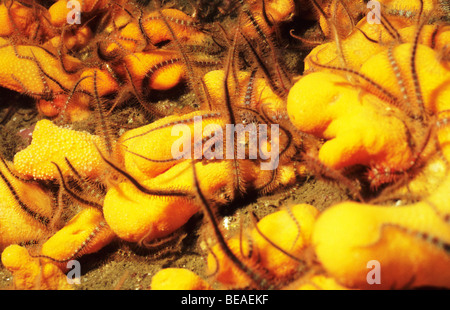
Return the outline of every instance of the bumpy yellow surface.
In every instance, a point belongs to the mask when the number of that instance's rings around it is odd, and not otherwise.
[[[410,189],[426,188],[429,182],[435,183],[438,178],[438,187],[429,194],[424,194],[420,202],[404,206],[379,206],[349,202],[342,203],[332,207],[324,212],[317,221],[313,236],[313,242],[319,259],[327,271],[339,282],[349,287],[378,289],[404,288],[430,286],[450,288],[450,258],[449,254],[450,234],[449,216],[450,210],[448,202],[450,198],[450,178],[447,173],[440,180],[437,166],[442,165],[446,171],[449,157],[449,146],[450,136],[448,127],[443,127],[438,134],[443,155],[447,158],[447,162],[438,161],[429,163],[430,169],[425,169],[430,175],[424,179],[420,176],[414,180]],[[367,280],[368,269],[367,264],[374,260],[379,262],[380,284],[370,284]]]
[[[318,154],[319,160],[331,168],[339,169],[354,165],[379,165],[405,171],[411,164],[414,148],[420,141],[419,121],[408,119],[407,113],[418,113],[420,106],[413,81],[417,82],[427,113],[435,115],[450,108],[448,46],[450,31],[437,25],[424,25],[418,42],[414,76],[411,70],[412,42],[417,28],[414,17],[396,17],[399,12],[418,15],[420,1],[385,0],[386,15],[401,37],[395,38],[385,25],[369,25],[364,17],[355,28],[348,23],[354,11],[365,4],[361,1],[318,2],[333,19],[320,16],[319,22],[325,34],[334,41],[317,47],[305,60],[307,74],[290,90],[287,107],[291,121],[298,129],[325,140]],[[419,177],[407,188],[433,190],[416,203],[397,207],[345,202],[332,207],[321,214],[311,205],[297,205],[263,218],[252,231],[245,233],[242,241],[235,237],[226,241],[232,252],[256,274],[265,275],[274,285],[292,280],[303,265],[275,246],[299,258],[311,243],[327,274],[314,276],[300,289],[391,288],[433,286],[450,288],[450,255],[449,194],[450,176],[442,180],[433,179],[432,187]],[[101,96],[121,91],[115,76],[119,75],[127,88],[138,95],[147,88],[165,90],[179,84],[186,76],[185,60],[179,52],[146,48],[162,42],[176,45],[188,43],[204,44],[205,34],[191,26],[195,19],[178,10],[168,9],[139,16],[138,22],[125,13],[119,0],[116,10],[110,10],[112,23],[106,27],[105,41],[98,44],[101,53],[122,58],[112,65],[112,71],[91,67],[72,75],[60,67],[64,63],[69,70],[78,68],[81,60],[71,61],[65,54],[62,61],[52,53],[85,47],[93,37],[87,32],[74,33],[72,37],[54,37],[42,46],[49,50],[32,45],[14,44],[8,39],[0,38],[0,85],[39,98],[39,106],[47,117],[57,116],[61,110],[74,111],[79,108],[87,114],[89,95],[74,94],[68,107],[64,107],[68,94],[82,77],[78,89]],[[190,217],[201,209],[190,161],[171,161],[173,143],[179,137],[171,135],[174,124],[186,122],[192,134],[192,116],[206,115],[204,110],[182,116],[171,116],[126,133],[119,139],[118,157],[126,170],[148,189],[155,191],[187,192],[188,197],[144,193],[129,181],[110,187],[105,198],[103,210],[85,208],[42,245],[41,254],[61,261],[97,251],[117,236],[131,242],[148,242],[171,234],[187,222]],[[24,211],[24,206],[51,222],[53,209],[50,196],[36,185],[19,181],[0,163],[0,233],[0,250],[7,246],[2,255],[2,263],[13,273],[15,288],[70,289],[59,267],[45,259],[32,258],[24,248],[10,244],[47,237],[52,229]],[[64,176],[72,175],[64,156],[84,178],[100,177],[107,167],[95,147],[105,148],[100,137],[56,126],[46,119],[37,123],[31,145],[15,155],[14,168],[26,176],[43,180],[59,178],[54,162],[58,164]],[[273,120],[284,116],[285,102],[275,95],[266,81],[258,77],[250,84],[250,73],[234,72],[227,77],[234,107],[253,109]],[[195,164],[201,190],[212,207],[233,201],[237,175],[232,160],[201,162]],[[254,19],[247,18],[241,28],[242,33],[259,38],[274,31],[264,19],[276,23],[290,19],[295,9],[294,0],[249,1],[245,4]],[[6,4],[0,5],[0,36],[15,34],[32,34],[40,20],[31,9],[13,1],[8,11]],[[252,286],[249,275],[238,269],[216,244],[208,258],[208,265],[218,281],[233,288]],[[203,79],[213,112],[226,112],[220,116],[203,119],[202,130],[211,122],[222,126],[230,121],[225,108],[225,71],[219,70],[207,73]],[[211,289],[208,284],[189,270],[170,268],[155,274],[151,289]],[[263,173],[255,163],[238,161],[241,186],[260,188],[272,177],[271,172]],[[59,0],[47,12],[42,8],[42,31],[51,32],[65,23],[68,10],[66,0]],[[287,155],[273,183],[285,185],[294,183],[296,167]],[[369,285],[367,263],[374,260],[381,263],[381,285]],[[437,136],[443,156],[450,160],[449,128],[437,128]],[[112,5],[108,0],[81,2],[84,16]],[[427,15],[437,2],[424,0],[423,14]],[[398,98],[397,102],[379,91],[377,84]],[[249,121],[241,114],[234,116],[241,122]],[[97,76],[96,90],[92,78],[95,71]],[[148,85],[142,85],[143,78],[148,76]],[[189,136],[185,142],[192,145],[193,137]],[[416,130],[410,131],[406,130],[407,123]],[[264,3],[266,18],[260,12]],[[424,174],[434,170],[428,165]],[[428,125],[435,126],[433,117]],[[438,119],[448,121],[442,114]]]
[[[420,155],[420,160],[427,159],[429,148],[419,154],[412,154],[424,140],[427,125],[433,129],[429,145],[435,147],[434,140],[438,141],[440,154],[449,159],[449,140],[448,115],[450,92],[448,85],[450,78],[448,59],[444,57],[449,40],[448,29],[437,25],[425,25],[420,34],[415,52],[414,71],[411,65],[414,44],[405,42],[414,42],[417,29],[413,19],[397,18],[389,16],[389,20],[400,36],[401,42],[392,37],[383,25],[369,25],[364,18],[356,26],[370,38],[379,42],[371,42],[357,29],[337,44],[332,42],[316,47],[305,60],[307,72],[293,87],[289,94],[287,107],[290,118],[296,127],[325,140],[318,157],[324,164],[337,169],[359,164],[370,166],[377,164],[402,171],[412,180],[407,187],[399,190],[398,194],[418,194],[421,200],[413,204],[402,206],[383,206],[352,202],[346,202],[330,207],[319,216],[314,229],[312,241],[319,261],[338,285],[351,288],[376,289],[404,288],[430,286],[450,287],[450,259],[448,248],[450,239],[449,210],[448,206],[450,179],[444,172],[448,168],[444,160],[438,160],[434,157],[426,163],[422,173],[416,174],[417,170],[408,168],[415,162],[415,155]],[[384,1],[390,11],[403,10],[418,14],[418,2]],[[372,261],[380,262],[381,284],[372,284],[369,278],[372,269],[367,264]],[[430,117],[429,123],[413,121],[413,115],[425,115]],[[429,1],[424,1],[424,12],[428,13],[434,4]],[[412,143],[408,141],[407,131],[412,137]],[[382,93],[380,87],[391,94]],[[420,98],[415,90],[419,87]]]
[[[67,74],[60,69],[59,59],[50,55],[44,50],[35,46],[16,46],[16,51],[12,45],[0,48],[0,84],[4,87],[20,92],[30,93],[30,95],[37,94],[43,94],[46,90],[46,86],[55,92],[63,92],[58,84],[48,79],[41,70],[45,70],[45,74],[55,78],[62,86],[71,89],[72,85],[78,80],[78,76]],[[7,39],[0,38],[1,45],[10,43]]]
[[[17,153],[14,158],[14,166],[18,172],[30,177],[47,180],[59,178],[58,172],[55,166],[52,162],[55,162],[61,169],[64,176],[73,175],[65,160],[65,156],[81,176],[94,178],[100,175],[104,170],[106,165],[96,149],[95,144],[101,149],[103,149],[103,140],[99,137],[85,132],[81,132],[56,126],[50,120],[42,120],[37,123],[33,134],[32,143],[25,149]]]
[[[410,64],[412,44],[406,43],[393,48],[392,54],[402,78],[408,97],[404,97],[387,50],[375,55],[361,65],[360,72],[399,99],[394,103],[367,81],[360,79],[361,86],[354,87],[342,72],[318,72],[309,74],[301,78],[291,89],[288,97],[287,108],[291,120],[297,128],[327,140],[320,150],[319,159],[328,166],[338,169],[357,164],[380,164],[401,170],[408,167],[412,155],[406,131],[405,121],[407,113],[419,113],[420,109],[414,94]],[[446,86],[450,77],[450,72],[444,63],[440,62],[436,51],[424,45],[418,45],[416,65],[424,106],[433,112],[442,111],[449,108],[450,89]],[[416,140],[415,144],[420,144],[421,140]],[[368,94],[368,90],[375,95]]]
[[[426,195],[420,202],[405,206],[379,206],[349,202],[339,204],[325,211],[318,219],[313,237],[313,242],[319,259],[332,276],[346,286],[362,288],[395,288],[428,286],[445,287],[450,287],[450,258],[448,251],[450,240],[450,228],[448,217],[450,210],[448,202],[450,198],[449,190],[450,186],[450,178],[447,174],[443,180],[441,179],[437,188],[430,195]],[[366,266],[370,260],[379,260],[381,273],[381,284],[368,284],[366,277],[369,270]],[[449,146],[450,137],[448,127],[439,130],[439,140],[445,157],[450,159]],[[411,188],[422,188],[427,186],[420,186],[420,182],[431,182],[419,178]],[[429,165],[442,165],[439,161]]]
[[[312,50],[305,59],[305,72],[312,70],[315,66],[313,62],[324,65],[344,67],[354,70],[359,70],[362,64],[366,62],[370,57],[385,50],[391,45],[398,43],[382,24],[369,24],[366,18],[362,18],[350,34],[339,42],[339,49],[336,42],[329,42],[319,45]],[[442,25],[435,24],[424,26],[420,34],[418,42],[429,47],[433,47],[436,51],[442,51],[449,39],[450,30]],[[404,24],[404,19],[392,19],[391,17],[390,21],[397,30],[403,42],[413,42],[417,29],[416,25]],[[407,64],[411,58],[407,57],[400,61]],[[378,68],[375,72],[387,72]],[[371,42],[368,38],[376,41]],[[420,59],[417,61],[424,61]]]
[[[38,240],[43,237],[49,232],[46,224],[39,220],[34,216],[28,213],[22,208],[14,195],[11,191],[6,182],[1,178],[0,183],[0,251],[5,247],[11,244],[34,240]],[[0,171],[3,177],[6,178],[22,202],[33,212],[39,216],[43,216],[50,220],[52,215],[52,199],[49,194],[36,184],[22,182],[14,177],[6,168],[2,161],[0,164]]]
[[[450,71],[446,62],[442,61],[439,56],[439,52],[425,45],[420,44],[417,46],[416,67],[418,80],[425,107],[434,112],[442,111],[450,108],[450,104],[448,100],[450,97],[450,87],[448,87],[448,81],[450,78]],[[361,66],[361,73],[369,77],[398,98],[403,98],[397,78],[386,50],[373,56]],[[416,99],[413,94],[413,79],[411,71],[410,61],[413,45],[412,43],[405,43],[394,48],[392,54],[396,60],[399,71],[405,82],[405,86],[409,97],[408,104],[414,107]],[[362,85],[370,87],[367,82],[361,81]]]

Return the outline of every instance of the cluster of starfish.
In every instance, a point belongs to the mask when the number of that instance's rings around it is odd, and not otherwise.
[[[153,276],[151,289],[272,288],[286,287],[306,289],[374,288],[367,280],[367,262],[379,261],[384,276],[378,288],[420,287],[425,286],[450,287],[450,209],[448,205],[450,182],[448,172],[450,157],[450,26],[445,24],[446,10],[439,1],[380,1],[379,23],[369,22],[364,1],[309,1],[314,13],[305,13],[293,0],[239,0],[239,15],[230,23],[236,30],[231,32],[218,23],[202,23],[176,8],[144,7],[125,1],[81,1],[81,23],[69,24],[69,19],[77,19],[65,0],[59,0],[48,8],[35,1],[4,1],[0,6],[0,86],[34,97],[42,119],[36,123],[30,145],[14,155],[13,162],[0,161],[0,244],[3,265],[13,273],[15,288],[73,289],[66,281],[67,262],[98,251],[116,238],[144,246],[172,237],[195,214],[203,210],[217,241],[208,245],[207,265],[214,284],[185,269],[167,268]],[[224,238],[215,210],[251,193],[266,194],[294,184],[307,173],[347,186],[354,198],[362,201],[339,203],[320,213],[315,206],[300,204],[269,214],[237,237]],[[304,13],[316,17],[326,42],[297,37],[304,43],[317,45],[304,60],[305,71],[293,80],[283,67],[276,38],[281,27]],[[278,125],[280,135],[268,134],[260,142],[260,150],[280,146],[273,169],[261,169],[267,158],[245,159],[236,157],[238,146],[243,144],[246,156],[251,152],[249,138],[231,136],[224,139],[233,143],[231,160],[219,146],[228,125]],[[108,115],[133,101],[157,120],[130,130],[114,131]],[[154,94],[174,90],[183,83],[193,95],[195,104],[170,115],[150,101]],[[76,131],[70,125],[94,117],[95,132]],[[178,125],[192,132],[199,130],[200,138],[172,134]],[[181,141],[190,147],[174,158],[172,147]],[[215,156],[205,159],[207,151]]]

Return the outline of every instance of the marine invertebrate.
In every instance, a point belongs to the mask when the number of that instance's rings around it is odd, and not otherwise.
[[[213,274],[215,279],[227,287],[243,288],[263,285],[267,287],[271,285],[276,286],[294,278],[302,271],[301,265],[306,263],[302,257],[303,251],[309,246],[315,220],[318,214],[317,208],[302,203],[271,214],[260,220],[249,234],[248,240],[241,237],[234,237],[226,241],[230,250],[247,266],[248,270],[239,269],[220,243],[211,248],[211,252],[208,256],[208,270]],[[261,280],[255,283],[255,279]]]
[[[288,110],[293,121],[299,129],[315,134],[327,140],[319,152],[319,158],[327,166],[338,169],[357,164],[369,166],[368,178],[373,188],[399,179],[403,173],[411,170],[427,160],[433,146],[435,127],[432,116],[446,109],[446,100],[448,93],[445,86],[450,75],[444,61],[438,57],[439,52],[419,43],[423,24],[412,33],[410,28],[405,32],[413,42],[386,46],[378,44],[377,49],[369,49],[376,53],[365,62],[357,61],[353,63],[354,69],[316,62],[312,57],[308,60],[317,67],[334,73],[312,73],[304,77],[292,89],[288,103]],[[321,77],[330,82],[331,95],[312,98],[325,104],[318,117],[308,118],[312,110],[302,108],[302,102],[309,102],[307,97],[298,97],[305,87],[310,88]],[[340,102],[350,103],[345,110],[339,110]],[[439,78],[432,80],[428,79],[429,73]],[[347,98],[348,91],[353,92],[353,99]],[[393,134],[385,135],[387,127]],[[360,115],[343,125],[349,118]],[[349,54],[347,59],[352,59],[354,54]],[[383,119],[373,123],[379,116]],[[351,83],[346,86],[346,79]],[[434,27],[436,32],[440,27]],[[440,40],[445,40],[443,34]],[[428,42],[425,35],[424,42]],[[375,113],[369,112],[372,108]]]
[[[9,164],[2,158],[0,164],[0,196],[2,201],[0,209],[0,250],[13,243],[22,243],[33,242],[48,234],[51,229],[50,224],[53,213],[53,204],[51,194],[39,185],[34,183],[27,182],[19,178],[11,169]],[[20,227],[19,231],[16,227]]]
[[[11,1],[7,2],[6,1],[0,5],[0,13],[1,27],[0,36],[9,36],[15,34],[22,34],[26,36],[32,38],[37,36],[39,32],[39,23],[45,19],[36,19],[34,15],[33,8],[21,3],[15,1]]]
[[[262,169],[258,158],[251,160],[246,157],[250,152],[247,138],[232,131],[232,136],[224,136],[224,128],[231,119],[231,125],[248,122],[244,115],[235,113],[234,109],[244,108],[244,111],[255,111],[254,122],[264,121],[270,113],[276,116],[281,109],[281,101],[267,86],[264,80],[256,79],[252,81],[251,93],[241,91],[233,101],[227,103],[230,107],[223,107],[222,100],[231,100],[226,98],[227,88],[233,89],[237,85],[226,82],[226,73],[222,71],[212,71],[203,78],[210,100],[211,109],[218,112],[200,111],[180,116],[169,116],[146,126],[129,131],[119,138],[117,146],[122,147],[122,156],[125,171],[134,179],[151,191],[142,190],[130,183],[123,183],[119,186],[120,190],[110,189],[105,197],[104,210],[106,220],[120,237],[132,241],[148,241],[168,235],[181,226],[194,214],[200,210],[200,205],[191,198],[196,194],[192,182],[192,173],[189,158],[201,161],[195,164],[200,181],[205,179],[204,194],[213,205],[229,203],[243,193],[252,191],[269,192],[281,185],[289,184],[295,180],[295,172],[289,162],[289,156],[295,152],[295,143],[286,130],[281,137],[267,136],[263,142],[274,148],[274,143],[279,143],[282,156],[276,153],[274,158],[270,158],[269,169]],[[224,148],[224,142],[230,144],[230,138],[235,146],[238,142],[244,145],[242,157],[237,156],[235,147],[231,151]],[[189,134],[181,137],[173,135],[173,129],[177,125],[184,125]],[[251,76],[245,73],[240,73],[238,83],[242,84],[249,83]],[[183,146],[183,150],[178,157],[174,156],[174,146]],[[259,121],[256,111],[261,108],[266,110]],[[253,91],[261,92],[258,100],[252,99]],[[196,123],[195,119],[202,116],[205,122]],[[125,223],[121,221],[125,213],[129,220]],[[159,206],[151,209],[142,208],[146,205]],[[204,156],[206,152],[211,152],[213,156]],[[244,140],[236,142],[235,138]],[[293,173],[286,173],[287,169]],[[178,210],[174,216],[174,209]],[[213,140],[207,144],[209,139]]]
[[[216,23],[207,24],[196,18],[203,13],[194,9],[191,15],[171,7],[144,7],[127,2],[88,1],[83,4],[81,25],[66,25],[64,19],[69,11],[60,0],[48,10],[34,2],[31,6],[5,5],[7,17],[2,18],[13,30],[0,49],[4,58],[25,71],[11,77],[11,68],[4,71],[1,85],[36,98],[41,112],[53,121],[39,120],[31,145],[15,156],[14,167],[27,177],[46,181],[56,203],[46,216],[50,224],[32,236],[35,245],[28,250],[34,262],[56,265],[65,271],[63,263],[100,249],[117,237],[146,248],[176,237],[182,226],[196,213],[203,212],[216,239],[215,245],[207,240],[211,277],[220,287],[241,288],[275,288],[308,283],[301,287],[344,288],[341,284],[359,287],[359,278],[340,263],[354,254],[350,241],[342,243],[341,261],[333,265],[330,261],[333,239],[326,227],[333,227],[343,234],[349,232],[335,221],[339,220],[366,234],[359,239],[367,255],[378,255],[392,243],[409,251],[431,254],[424,262],[429,265],[436,260],[446,266],[447,230],[446,208],[441,215],[441,198],[433,198],[435,213],[423,201],[397,213],[363,205],[357,214],[368,227],[353,223],[345,204],[320,215],[314,207],[307,205],[294,206],[267,216],[237,237],[226,237],[218,222],[224,205],[253,196],[273,193],[276,189],[294,184],[298,176],[315,169],[321,177],[335,177],[345,185],[353,186],[347,172],[363,172],[351,193],[362,201],[366,196],[359,191],[362,187],[381,200],[404,194],[424,199],[443,180],[435,178],[431,184],[420,181],[420,175],[429,176],[436,157],[448,155],[446,133],[448,120],[448,28],[435,24],[425,25],[428,3],[417,2],[400,15],[395,1],[386,2],[381,25],[370,26],[366,20],[356,23],[363,1],[313,2],[321,17],[321,25],[331,42],[316,48],[306,59],[306,74],[292,87],[292,80],[284,65],[278,39],[282,23],[291,21],[299,10],[292,0],[244,0],[237,2],[238,18],[226,21],[226,26]],[[18,190],[33,184],[17,177],[4,165],[5,197],[12,198],[14,207],[7,218],[20,217],[22,224],[40,225],[36,218],[23,216],[28,207],[27,194]],[[176,274],[185,279],[183,288],[211,288],[207,283],[186,270],[167,269],[155,276],[152,288],[168,288],[166,279]],[[154,104],[159,97],[184,95],[189,92],[184,108],[169,110]],[[317,237],[315,245],[320,260],[328,274],[315,274],[316,268],[308,262],[313,232]],[[119,112],[136,111],[128,103],[137,103],[151,115],[139,116],[144,125],[135,125],[133,117],[121,118]],[[438,285],[442,279],[434,282],[417,269],[418,280],[414,285]],[[415,227],[412,218],[424,217],[432,219]],[[382,264],[395,265],[398,261],[389,256]],[[29,27],[35,34],[30,38],[22,38]],[[404,284],[406,273],[393,273]],[[19,240],[8,239],[5,244],[27,241],[20,236]],[[86,134],[80,130],[80,124],[96,134]],[[401,214],[411,215],[411,221],[397,218]],[[317,216],[325,223],[314,229]],[[426,74],[436,74],[438,78],[429,80]],[[12,262],[26,261],[24,254]],[[405,259],[406,265],[415,267],[414,263]],[[341,267],[346,271],[341,274],[334,270]],[[35,29],[37,19],[43,24]]]
[[[161,287],[168,289],[181,288],[166,278],[170,275],[182,274],[182,289],[211,289],[208,281],[215,280],[219,288],[277,288],[286,284],[302,275],[308,260],[306,253],[310,244],[311,236],[316,218],[319,212],[313,206],[305,204],[295,205],[266,216],[257,223],[255,221],[253,230],[246,232],[241,231],[239,236],[234,236],[226,240],[221,237],[220,229],[217,224],[212,213],[206,210],[211,210],[204,197],[199,186],[198,194],[214,228],[215,233],[218,238],[217,243],[213,247],[208,246],[208,272],[210,280],[206,281],[189,271],[169,268],[161,270],[153,277],[151,287],[157,289]],[[327,280],[333,288],[343,288],[331,280]]]
[[[15,245],[11,245],[2,252],[1,259],[5,267],[13,273],[13,288],[21,290],[41,289],[45,290],[69,290],[74,288],[68,283],[66,276],[58,267],[51,263],[44,263],[40,262],[39,258],[34,258],[30,256],[26,248]]]
[[[432,285],[445,287],[449,285],[447,272],[449,263],[448,248],[449,229],[447,201],[448,183],[448,133],[446,123],[448,108],[448,84],[450,80],[447,61],[442,55],[448,42],[445,27],[437,25],[424,25],[421,15],[426,9],[421,0],[417,18],[420,22],[413,27],[406,27],[398,30],[386,21],[380,26],[378,39],[372,40],[366,31],[362,32],[365,40],[370,41],[363,52],[372,57],[365,61],[351,47],[351,41],[359,35],[343,40],[341,54],[336,47],[329,55],[330,45],[325,46],[325,57],[319,60],[320,50],[316,49],[308,60],[312,69],[328,71],[307,74],[295,87],[287,107],[293,122],[302,129],[327,139],[319,152],[319,157],[325,165],[338,169],[358,164],[368,166],[367,178],[373,190],[382,185],[393,184],[385,189],[376,200],[381,201],[398,197],[416,197],[419,201],[395,207],[347,202],[332,207],[319,216],[313,235],[313,242],[318,258],[329,274],[341,284],[354,288],[400,288]],[[310,113],[309,109],[294,104],[300,98],[295,96],[305,85],[314,85],[319,77],[329,82],[331,94],[320,98],[325,105],[317,118],[302,118]],[[343,120],[371,106],[377,106],[377,114],[383,118],[382,126],[398,126],[387,139],[384,133],[370,123],[377,118],[366,111],[359,116],[366,124],[360,126],[355,118],[349,123],[336,123],[337,118]],[[374,260],[380,263],[382,282],[374,286],[367,279],[367,263]],[[358,99],[349,99],[348,113],[338,109],[334,110],[334,105],[339,106],[349,90],[362,93],[354,93]],[[358,128],[342,133],[342,142],[332,147],[338,136],[324,136],[354,125]],[[371,152],[378,149],[381,157],[375,158]],[[338,64],[339,60],[351,64],[346,68]],[[389,148],[389,139],[398,140]],[[387,44],[381,44],[386,31]],[[393,165],[385,160],[399,161]],[[436,268],[440,272],[432,273],[431,268]],[[312,97],[308,101],[316,102],[317,98]],[[338,161],[332,161],[336,152]],[[391,154],[383,159],[385,152]],[[437,41],[429,39],[439,36]],[[347,115],[335,117],[341,113]],[[438,171],[444,171],[442,176]]]
[[[125,64],[131,73],[131,78],[133,81],[136,88],[140,90],[148,89],[163,90],[169,89],[180,83],[180,80],[184,79],[185,71],[185,67],[181,60],[181,56],[176,52],[168,50],[163,50],[161,51],[152,51],[145,53],[135,53],[124,58]],[[146,81],[148,84],[144,85]]]
[[[374,286],[381,289],[405,288],[429,286],[446,287],[450,285],[448,272],[450,264],[449,252],[450,228],[448,220],[448,189],[449,183],[448,178],[427,199],[410,205],[394,207],[352,203],[348,202],[337,205],[324,212],[318,219],[313,236],[313,242],[319,259],[329,273],[339,282],[347,286],[366,289],[375,287],[366,280],[368,271],[367,263],[372,260],[378,260],[382,279],[381,284]]]
[[[408,160],[412,155],[407,142],[407,138],[402,121],[395,117],[379,113],[378,106],[372,105],[369,96],[365,95],[361,101],[358,92],[347,86],[345,78],[335,74],[318,72],[304,77],[292,88],[288,102],[288,111],[294,124],[305,131],[327,140],[319,151],[318,158],[327,166],[338,169],[351,165],[360,164],[368,165],[375,162],[397,167]],[[304,93],[304,89],[312,89],[306,94],[299,97],[298,93]],[[314,107],[307,109],[303,107],[303,102]],[[357,130],[364,126],[365,131]],[[320,91],[316,85],[321,85]],[[326,96],[317,96],[320,94],[326,94]]]
[[[186,269],[180,268],[166,268],[161,270],[153,276],[152,281],[150,287],[153,290],[208,290],[212,289],[208,283],[193,272]]]
[[[42,244],[40,254],[33,254],[34,257],[45,258],[49,258],[49,262],[58,263],[61,269],[65,270],[65,266],[68,261],[82,256],[86,254],[95,253],[113,240],[116,236],[104,221],[102,211],[92,207],[87,207],[79,212],[63,227]]]
[[[113,107],[133,96],[146,108],[156,113],[146,102],[148,91],[143,93],[140,84],[143,79],[150,82],[150,89],[168,89],[178,84],[184,76],[185,70],[189,73],[187,79],[192,82],[195,78],[194,69],[197,61],[204,65],[209,63],[204,57],[196,61],[190,61],[190,55],[184,50],[189,46],[208,39],[192,18],[183,12],[175,9],[162,9],[144,13],[142,9],[131,3],[102,1],[85,2],[81,8],[83,24],[66,25],[69,10],[65,6],[67,1],[58,1],[47,10],[36,2],[33,9],[11,1],[10,5],[4,8],[6,23],[13,23],[19,32],[27,30],[31,22],[39,24],[38,20],[43,19],[42,25],[43,35],[33,37],[28,41],[2,38],[1,59],[5,62],[0,73],[0,85],[37,98],[40,111],[49,117],[66,117],[70,121],[76,121],[87,117],[96,100],[108,95],[116,96],[116,100],[111,102]],[[160,81],[166,79],[174,72],[164,73],[168,68],[180,67],[179,78],[164,86]],[[131,12],[139,11],[139,18]],[[7,21],[11,17],[17,21]],[[9,31],[3,36],[11,36]]]
[[[38,76],[41,83],[33,93],[39,100],[39,106],[50,117],[61,116],[54,121],[62,123],[79,119],[71,112],[79,108],[85,111],[94,110],[97,116],[97,136],[54,125],[50,120],[41,120],[37,124],[31,145],[15,156],[15,167],[26,176],[42,180],[60,180],[58,201],[63,202],[63,197],[84,207],[73,218],[32,252],[33,257],[56,264],[64,269],[62,263],[99,249],[117,236],[125,240],[145,245],[159,238],[163,238],[180,228],[202,206],[194,198],[196,186],[193,181],[199,182],[208,201],[213,207],[226,204],[248,192],[267,193],[296,180],[296,170],[291,160],[301,143],[291,135],[284,115],[282,99],[274,92],[276,79],[261,62],[260,53],[251,42],[252,34],[236,32],[224,70],[213,71],[200,80],[194,76],[192,52],[185,51],[193,44],[197,44],[206,37],[193,19],[184,13],[173,9],[164,9],[145,13],[137,7],[138,17],[130,13],[133,9],[123,4],[107,5],[106,14],[90,15],[100,23],[97,29],[88,23],[66,35],[69,31],[57,21],[65,11],[58,2],[51,11],[54,28],[62,27],[60,35],[54,36],[44,47],[35,47],[55,64],[55,72],[47,73],[45,59],[34,56],[33,49],[24,56],[16,52],[14,61],[24,65],[26,60],[37,73],[29,79],[21,75],[15,81],[21,87],[14,90],[24,92],[24,83],[34,87]],[[191,87],[202,110],[190,114],[169,116],[149,125],[127,132],[117,141],[111,133],[109,121],[106,116],[106,102],[110,112],[131,96],[135,96],[142,106],[154,113],[153,107],[146,102],[150,90],[166,90],[175,86],[184,78]],[[215,158],[194,158],[198,161],[192,169],[189,161],[173,157],[171,148],[178,138],[167,136],[167,142],[155,149],[155,145],[178,124],[187,124],[191,129],[196,126],[194,116],[201,116],[205,121],[200,142],[208,146]],[[238,157],[238,150],[243,150],[244,157],[254,152],[246,135],[219,136],[227,125],[250,125],[261,138],[259,147],[266,157],[258,159]],[[236,51],[241,42],[253,51],[252,58],[257,60],[250,72],[241,71]],[[220,159],[225,149],[218,150],[219,142],[232,144],[233,159]],[[92,186],[98,186],[97,197],[87,197],[85,188]],[[195,65],[199,66],[216,65],[220,62],[202,59]],[[71,79],[67,85],[57,82],[60,72]],[[276,131],[267,132],[267,124],[281,126],[281,135]],[[7,42],[4,48],[26,50],[26,45],[16,46]],[[185,142],[194,150],[200,145],[190,137]],[[260,73],[271,76],[269,83],[260,77]],[[106,34],[99,35],[99,29],[106,29]],[[83,29],[91,29],[93,37],[90,31],[79,33]],[[256,23],[249,28],[260,29]],[[46,88],[47,83],[52,84],[55,88]],[[263,30],[257,36],[266,36]],[[122,221],[125,213],[128,221]],[[252,13],[247,12],[250,21]],[[272,49],[271,43],[264,43]],[[270,167],[263,169],[265,163]]]
[[[53,163],[56,163],[61,169],[62,175],[66,177],[70,175],[74,175],[73,170],[66,163],[68,160],[78,173],[82,177],[94,179],[98,177],[103,173],[106,166],[97,150],[96,145],[102,149],[106,149],[101,137],[82,132],[56,126],[49,120],[45,120],[38,121],[33,132],[32,143],[25,149],[15,155],[14,160],[14,166],[17,171],[26,177],[37,179],[46,180],[57,179],[59,176],[58,171]]]
[[[169,235],[185,224],[201,208],[192,199],[192,174],[188,161],[177,165],[156,177],[140,183],[147,188],[151,188],[152,192],[147,193],[143,192],[130,183],[122,183],[116,188],[110,189],[105,197],[103,209],[105,220],[119,237],[127,241],[144,243]],[[226,162],[205,165],[198,163],[201,176],[207,181],[210,193],[222,192],[225,197],[230,191],[228,173],[232,167]],[[128,221],[123,221],[124,216]]]
[[[10,89],[41,98],[46,99],[53,93],[61,93],[64,89],[69,90],[77,78],[59,71],[58,60],[55,55],[41,47],[21,45],[16,46],[9,44],[8,39],[0,38],[2,45],[0,52],[2,63],[2,70],[0,74],[2,80],[1,85]],[[57,76],[57,78],[52,77]]]
[[[441,22],[445,15],[441,1],[376,1],[380,5],[369,8],[361,1],[335,1],[324,3],[317,1],[311,1],[318,13],[320,26],[326,36],[325,41],[311,42],[295,35],[291,32],[292,36],[308,44],[316,46],[305,59],[305,74],[314,66],[312,62],[324,65],[342,67],[354,70],[359,70],[362,63],[375,54],[389,46],[407,42],[413,42],[416,32],[416,27],[420,22],[422,30],[419,38],[419,42],[436,49],[435,43],[442,39],[437,39],[441,35],[441,31],[445,32],[446,26],[445,22]],[[436,41],[433,39],[436,35]]]
[[[317,1],[313,0],[311,3],[317,13],[320,27],[325,36],[335,38],[348,36],[347,35],[352,31],[355,24],[355,20],[359,20],[361,15],[365,10],[365,6],[363,1],[323,1],[321,0]]]

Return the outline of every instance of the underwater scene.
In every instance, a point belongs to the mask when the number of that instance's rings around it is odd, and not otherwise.
[[[450,2],[445,0],[117,0],[3,0],[0,7],[0,290],[369,290],[450,289]]]

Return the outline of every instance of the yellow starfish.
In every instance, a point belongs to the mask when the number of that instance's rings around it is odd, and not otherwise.
[[[102,138],[85,132],[81,132],[56,126],[50,120],[42,120],[37,123],[33,133],[32,143],[26,148],[15,155],[14,160],[14,166],[18,172],[28,177],[45,180],[56,179],[59,177],[58,172],[55,166],[52,162],[56,163],[61,169],[63,176],[75,175],[67,163],[66,158],[81,176],[87,178],[97,178],[104,172],[106,165],[97,151],[96,145],[104,150],[104,144]]]

